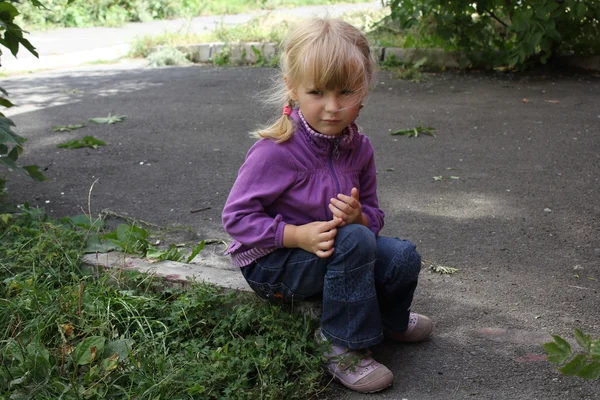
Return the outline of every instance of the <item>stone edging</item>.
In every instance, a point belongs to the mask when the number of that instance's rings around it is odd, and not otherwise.
[[[112,252],[97,254],[85,254],[82,258],[83,265],[82,269],[85,274],[98,274],[99,270],[133,271],[150,274],[162,280],[163,285],[168,287],[188,289],[192,282],[203,282],[210,283],[225,289],[253,293],[237,266],[233,269],[215,268],[214,265],[225,259],[229,262],[229,257],[221,256],[216,261],[213,256],[200,260],[201,264],[195,263],[185,263],[170,261],[151,262],[147,259],[120,252]],[[291,305],[291,311],[316,319],[320,317],[322,310],[320,301],[310,300]]]
[[[147,259],[120,252],[109,252],[111,253],[91,254],[87,254],[82,257],[85,273],[95,273],[98,269],[111,270],[126,270],[152,274],[165,280],[169,286],[182,287],[187,287],[192,281],[207,282],[229,289],[250,292],[252,292],[242,275],[237,269],[235,271],[207,266],[203,264],[189,264],[172,261],[167,261],[151,262]]]
[[[177,49],[187,55],[192,62],[197,63],[210,63],[215,61],[222,53],[226,48],[228,52],[229,62],[233,64],[257,64],[259,57],[254,50],[258,50],[264,61],[269,62],[276,56],[278,47],[276,43],[268,42],[264,43],[258,42],[246,42],[242,43],[228,44],[221,42],[214,43],[196,44],[176,46]],[[402,62],[412,63],[416,62],[427,56],[428,63],[438,66],[448,68],[459,68],[458,58],[459,54],[455,52],[448,52],[441,49],[412,49],[373,47],[372,52],[376,60],[380,62],[392,59]]]
[[[222,42],[215,43],[195,44],[177,46],[177,49],[187,55],[193,63],[213,63],[224,50],[228,51],[229,63],[243,65],[248,64],[252,65],[258,63],[259,57],[254,50],[258,50],[264,62],[270,62],[277,54],[278,44],[270,42],[248,42],[229,44]],[[383,47],[373,47],[372,52],[375,58],[381,63],[392,59],[404,63],[415,63],[424,58],[428,59],[427,64],[442,68],[459,68],[462,54],[454,51],[447,51],[437,48],[405,48]],[[559,58],[561,64],[573,67],[577,67],[591,71],[600,71],[600,56],[564,56]]]

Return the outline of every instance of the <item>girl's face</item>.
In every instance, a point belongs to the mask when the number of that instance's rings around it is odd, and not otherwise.
[[[360,104],[362,99],[356,89],[348,88],[344,88],[333,90],[316,88],[313,83],[309,81],[304,81],[299,87],[292,91],[292,100],[297,101],[304,117],[311,128],[320,133],[326,135],[336,136],[341,135],[344,129],[357,118],[359,114]]]

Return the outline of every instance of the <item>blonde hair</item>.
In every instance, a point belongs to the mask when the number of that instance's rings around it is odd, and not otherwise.
[[[265,100],[282,108],[286,105],[293,107],[292,90],[299,87],[306,78],[311,79],[316,88],[331,90],[343,88],[353,88],[358,99],[366,97],[369,84],[372,78],[375,64],[366,38],[360,30],[341,20],[317,18],[303,22],[290,32],[281,44],[280,71],[274,90]],[[272,139],[279,143],[287,140],[292,136],[294,127],[290,116],[282,115],[270,125],[253,133],[254,137]]]

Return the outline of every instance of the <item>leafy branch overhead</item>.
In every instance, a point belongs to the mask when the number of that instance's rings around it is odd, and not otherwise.
[[[14,19],[20,14],[16,7],[12,4],[7,2],[0,2],[0,28],[3,32],[0,33],[0,44],[9,49],[12,54],[16,57],[19,50],[20,44],[35,56],[39,58],[39,56],[34,46],[26,39],[22,36],[24,32],[20,27],[14,23]],[[34,1],[39,7],[42,4],[35,0]]]
[[[0,113],[0,163],[10,170],[18,171],[23,173],[38,181],[42,181],[46,179],[44,175],[39,171],[39,167],[34,165],[20,166],[16,164],[18,157],[22,154],[23,150],[22,144],[27,140],[15,133],[12,129],[15,125],[13,121]],[[2,189],[2,185],[0,185],[0,189]]]
[[[36,180],[41,181],[46,180],[45,176],[39,171],[39,166],[33,165],[21,166],[17,164],[18,157],[23,153],[23,144],[26,139],[16,134],[12,129],[15,125],[11,119],[5,117],[4,113],[0,113],[0,164],[5,166],[10,171],[17,171],[25,174]],[[20,13],[13,3],[2,1],[0,4],[0,45],[8,48],[12,55],[16,57],[20,46],[24,47],[35,56],[39,56],[34,46],[22,35],[25,33],[14,21]],[[6,97],[0,97],[0,106],[7,108],[14,107],[13,103],[9,100],[5,98],[9,95],[4,89],[0,88],[0,92]],[[3,192],[6,180],[0,178],[0,192]],[[38,0],[31,0],[32,4],[37,7],[44,7]],[[69,0],[70,3],[74,0]]]

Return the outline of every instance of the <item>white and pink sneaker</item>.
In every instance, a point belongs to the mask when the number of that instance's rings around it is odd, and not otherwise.
[[[353,350],[332,344],[328,340],[318,328],[315,334],[315,338],[318,343],[328,344],[328,349],[323,354],[323,361],[327,372],[342,384],[350,389],[364,393],[371,393],[380,391],[392,385],[393,381],[393,373],[386,367],[372,358],[369,349],[365,349]]]

